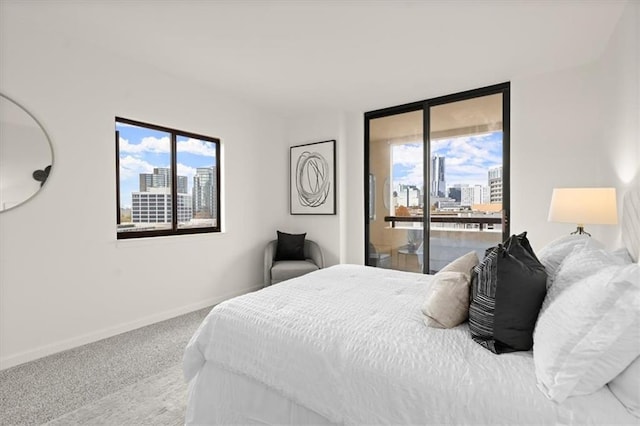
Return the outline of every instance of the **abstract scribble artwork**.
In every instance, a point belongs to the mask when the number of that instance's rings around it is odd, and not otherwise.
[[[290,214],[335,214],[335,140],[295,146],[290,148]]]

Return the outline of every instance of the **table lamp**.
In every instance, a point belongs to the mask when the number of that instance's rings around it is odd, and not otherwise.
[[[577,230],[571,234],[586,234],[590,236],[584,229],[584,224],[617,224],[617,213],[616,192],[615,188],[554,188],[549,210],[548,221],[554,222],[573,223],[577,224]]]

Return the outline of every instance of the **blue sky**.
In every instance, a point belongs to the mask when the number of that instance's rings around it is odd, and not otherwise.
[[[432,155],[440,155],[446,157],[445,164],[445,178],[447,186],[455,184],[487,185],[487,173],[488,169],[495,166],[502,165],[502,132],[498,131],[490,133],[459,138],[432,140]],[[393,184],[400,183],[421,187],[423,183],[423,156],[422,141],[414,143],[410,143],[393,146]]]
[[[121,207],[131,207],[131,193],[139,190],[139,173],[153,173],[153,168],[167,168],[170,164],[170,133],[120,123],[116,123],[116,128],[119,132],[120,187]],[[215,144],[196,139],[178,136],[177,143],[178,154],[177,165],[179,176],[188,176],[188,189],[190,194],[193,184],[193,177],[197,167],[212,167],[215,163]]]

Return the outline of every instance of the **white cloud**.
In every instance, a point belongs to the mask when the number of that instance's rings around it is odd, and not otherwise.
[[[193,138],[189,138],[185,140],[179,140],[177,143],[177,149],[178,153],[187,153],[211,157],[215,157],[215,145],[210,142],[206,142]]]
[[[392,153],[392,157],[393,164],[411,165],[422,164],[423,160],[423,149],[421,144],[416,144],[412,143],[410,144],[393,145]]]
[[[196,172],[196,168],[191,167],[183,164],[181,163],[177,163],[177,175],[180,176],[187,176],[188,181],[188,185],[189,191],[190,191],[193,185],[193,176],[194,176]]]
[[[490,167],[502,164],[502,140],[493,133],[465,137],[431,140],[432,152],[445,156],[446,178],[447,185],[458,183],[476,184],[487,185],[488,178],[487,173]],[[423,181],[423,152],[421,142],[393,145],[392,158],[393,164],[402,166],[402,171],[394,177],[394,185],[398,183],[421,186]]]
[[[155,166],[143,160],[129,155],[125,157],[120,158],[119,162],[120,164],[120,177],[123,181],[131,178],[136,177],[141,173],[152,173]]]
[[[147,152],[154,153],[170,153],[170,140],[168,136],[160,138],[152,137],[145,137],[137,144],[130,143],[127,139],[120,137],[119,142],[119,148],[120,152],[133,153],[143,153]]]
[[[393,183],[395,187],[396,184],[413,185],[419,187],[423,187],[423,168],[421,164],[414,166],[408,171],[406,175],[399,177],[394,178]]]

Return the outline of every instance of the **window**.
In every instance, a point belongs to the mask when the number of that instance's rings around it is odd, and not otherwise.
[[[117,232],[118,239],[214,232],[220,232],[220,143],[219,139],[117,117],[116,118]]]

